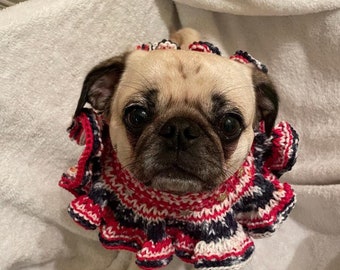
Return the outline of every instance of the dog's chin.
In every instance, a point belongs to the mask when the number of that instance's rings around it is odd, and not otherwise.
[[[201,192],[207,189],[204,184],[202,180],[196,176],[188,172],[182,170],[166,169],[168,170],[163,170],[155,175],[149,182],[150,186],[156,189],[179,195],[183,195],[187,193],[194,193]]]
[[[175,194],[179,195],[183,195],[189,193],[194,193],[201,192],[203,189],[202,185],[199,181],[190,179],[171,178],[159,176],[152,179],[151,183],[151,187],[155,188],[155,189]]]

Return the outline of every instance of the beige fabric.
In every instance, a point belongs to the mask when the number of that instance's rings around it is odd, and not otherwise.
[[[168,35],[168,28],[176,24],[170,1],[80,0],[32,0],[0,11],[0,146],[0,269],[105,270],[125,270],[131,262],[128,254],[104,250],[97,239],[97,232],[88,232],[74,224],[66,213],[66,207],[72,196],[57,186],[61,173],[76,162],[81,149],[67,139],[66,130],[79,97],[82,81],[88,70],[101,60],[116,54],[137,43],[160,40]],[[293,172],[285,178],[296,184],[298,204],[292,215],[272,238],[256,240],[256,250],[253,260],[247,269],[258,270],[268,269],[283,270],[336,270],[340,264],[340,186],[339,150],[340,145],[339,88],[339,13],[336,9],[318,13],[286,17],[250,17],[219,13],[178,4],[179,17],[183,26],[195,26],[210,41],[215,42],[226,54],[238,49],[247,50],[268,65],[271,73],[281,92],[282,110],[280,118],[291,122],[301,134],[301,148],[299,160]],[[186,266],[176,262],[166,269],[181,270]],[[191,6],[202,5],[205,1],[188,1]],[[261,15],[261,9],[269,9],[259,4],[255,15]],[[319,1],[317,5],[327,4],[333,1]],[[209,1],[215,3],[217,9],[219,1]],[[325,186],[319,184],[335,184]]]

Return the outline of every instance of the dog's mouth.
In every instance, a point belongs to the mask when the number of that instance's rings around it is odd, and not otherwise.
[[[152,187],[159,190],[181,195],[189,192],[191,193],[200,192],[205,189],[205,184],[203,180],[197,175],[184,168],[182,168],[177,165],[173,165],[169,167],[156,172],[150,180],[148,184]]]

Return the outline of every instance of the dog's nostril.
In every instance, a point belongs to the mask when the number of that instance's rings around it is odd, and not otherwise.
[[[159,133],[162,136],[166,138],[171,138],[175,136],[177,132],[176,130],[176,126],[167,124],[165,124],[161,129]]]
[[[201,129],[197,123],[191,120],[183,118],[177,117],[171,119],[163,125],[159,133],[159,135],[166,139],[168,146],[172,147],[178,150],[179,149],[184,150],[188,148],[196,139],[200,137],[201,133]]]
[[[197,138],[200,137],[200,132],[199,128],[195,126],[196,127],[191,126],[186,128],[185,128],[183,132],[184,137],[188,139],[188,140],[192,140]]]

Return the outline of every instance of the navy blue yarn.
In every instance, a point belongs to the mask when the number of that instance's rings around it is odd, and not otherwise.
[[[268,68],[263,64],[254,58],[249,54],[245,51],[241,50],[239,50],[235,52],[235,55],[240,55],[245,58],[245,59],[251,63],[252,63],[260,70],[265,73],[268,73]]]
[[[187,222],[170,219],[166,219],[165,223],[160,223],[152,222],[139,216],[132,210],[126,207],[118,201],[114,194],[111,192],[108,205],[111,209],[115,209],[114,212],[115,219],[120,222],[121,226],[143,229],[141,230],[146,230],[148,237],[156,242],[165,238],[165,227],[174,227],[179,228],[187,235],[194,239],[200,239],[205,241],[208,243],[212,241],[216,241],[216,235],[222,235],[227,238],[231,238],[237,230],[237,223],[234,219],[231,213],[227,213],[223,221],[210,221],[206,228],[202,223]]]
[[[295,165],[297,158],[297,150],[298,146],[299,136],[295,130],[291,126],[292,135],[293,139],[292,150],[292,155],[289,159],[285,168],[281,170],[277,171],[273,171],[273,174],[279,178],[285,173],[291,170],[294,165]]]
[[[220,236],[227,238],[231,238],[235,235],[238,225],[232,213],[227,212],[222,221],[217,221],[211,220],[207,223],[203,222],[198,222],[196,223],[192,222],[188,222],[171,219],[167,219],[166,223],[169,228],[173,227],[178,228],[185,234],[189,236],[189,237],[198,241],[201,240],[205,241],[207,243],[213,242],[217,242]]]
[[[266,180],[265,180],[263,176],[259,174],[256,174],[255,177],[254,182],[254,186],[256,186],[260,188],[259,192],[254,192],[252,196],[248,196],[244,197],[238,202],[233,206],[233,210],[237,213],[242,212],[249,212],[263,208],[267,205],[271,199],[274,199],[273,194],[275,190],[275,189],[274,185],[270,182]]]
[[[180,250],[175,250],[175,253],[177,257],[187,260],[191,260],[192,258],[193,253],[192,255],[192,253]]]
[[[209,42],[203,41],[202,41],[197,42],[201,45],[205,45],[208,46],[212,53],[219,55],[221,55],[221,53],[218,47],[217,47],[213,44]]]
[[[157,46],[161,44],[161,43],[165,43],[168,42],[172,44],[176,45],[178,51],[179,50],[181,49],[179,45],[176,43],[168,39],[164,39],[160,42],[159,42]]]
[[[270,139],[265,133],[256,132],[254,140],[254,166],[255,164],[254,186],[260,187],[260,191],[256,191],[250,196],[245,196],[238,202],[233,206],[233,209],[236,213],[256,211],[260,208],[264,209],[271,199],[275,199],[273,195],[275,190],[275,186],[271,182],[266,180],[263,175],[263,164],[265,160],[268,156],[271,151],[272,144]],[[247,231],[246,225],[244,225],[244,226]]]
[[[232,257],[227,258],[229,259],[221,260],[222,261],[218,260],[213,261],[207,260],[201,260],[197,262],[194,264],[195,268],[205,268],[212,267],[210,268],[223,267],[229,267],[240,264],[241,263],[249,259],[252,254],[254,251],[254,246],[250,246],[245,252],[242,256]]]
[[[170,256],[170,257],[165,259],[152,261],[144,261],[136,260],[136,264],[142,267],[151,268],[158,268],[163,266],[169,264],[173,257],[174,256]]]
[[[205,223],[204,221],[200,224],[201,228],[200,239],[207,243],[213,242],[217,242],[218,241],[220,237],[230,238],[235,234],[238,225],[235,219],[232,215],[232,214],[228,212],[224,218],[224,222],[218,221],[212,221],[214,220]]]
[[[165,239],[166,238],[165,227],[166,229],[166,224],[164,220],[161,220],[157,222],[156,221],[148,222],[146,228],[146,232],[148,239],[148,240],[152,240],[154,242],[159,242]]]
[[[273,195],[275,190],[275,186],[264,178],[262,169],[264,162],[271,152],[272,143],[270,142],[276,137],[268,138],[264,133],[256,133],[254,141],[255,145],[254,150],[254,162],[256,171],[255,176],[254,182],[254,186],[260,187],[260,192],[254,192],[252,196],[243,197],[240,201],[233,206],[233,209],[236,213],[241,212],[246,212],[255,211],[260,208],[264,209],[271,199],[275,199]],[[292,151],[293,155],[290,158],[286,169],[281,170],[276,172],[276,176],[281,176],[285,172],[291,169],[295,162],[296,158],[298,136],[295,130],[292,129],[293,137],[294,142]],[[244,229],[254,234],[260,234],[271,233],[275,231],[275,227],[279,220],[276,220],[276,222],[266,227],[253,229],[249,230],[244,224]],[[285,220],[293,208],[295,198],[293,197],[286,207],[281,213],[282,221]]]
[[[92,189],[90,191],[88,196],[92,199],[94,203],[99,205],[102,206],[106,203],[110,195],[109,194],[110,192],[104,188],[104,184],[102,183],[96,183]]]
[[[85,108],[84,107],[84,111],[83,111],[86,115],[90,123],[94,136],[94,141],[93,146],[90,157],[86,162],[85,169],[85,173],[83,177],[82,182],[76,190],[83,191],[79,194],[87,193],[83,189],[90,181],[93,183],[97,182],[100,179],[101,175],[101,166],[100,157],[95,156],[95,155],[100,147],[100,140],[101,134],[97,124],[96,121],[95,115],[93,114],[92,110]],[[90,174],[88,169],[92,163],[92,169]]]
[[[122,246],[127,247],[134,250],[139,250],[142,248],[137,242],[133,241],[128,242],[124,241],[116,241],[118,240],[113,241],[109,241],[105,239],[99,233],[99,239],[100,241],[104,246],[112,248],[117,247],[117,248]]]
[[[289,207],[285,209],[283,214],[282,217],[282,221],[286,220],[288,216],[294,207],[295,203],[295,197],[293,197],[290,201],[288,205],[289,205]]]
[[[114,193],[110,193],[110,198],[108,202],[108,205],[110,209],[114,209],[113,213],[116,220],[123,226],[129,228],[137,228],[143,230],[145,229],[146,225],[145,220],[134,213],[134,211],[122,205]]]
[[[262,235],[267,233],[271,233],[275,232],[275,228],[279,220],[276,220],[276,222],[266,227],[252,229],[250,232],[255,235],[258,234]],[[282,219],[281,218],[280,222],[286,220],[288,216],[294,207],[294,202],[295,198],[292,198],[288,204],[288,207],[284,209],[284,210],[280,215]],[[247,229],[246,227],[245,229]],[[248,229],[247,231],[249,231]]]
[[[80,225],[86,228],[91,230],[95,230],[97,227],[97,226],[92,224],[88,221],[80,216],[76,213],[70,208],[69,207],[68,212],[72,219],[76,220]]]

